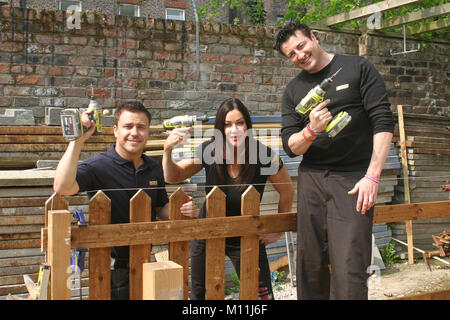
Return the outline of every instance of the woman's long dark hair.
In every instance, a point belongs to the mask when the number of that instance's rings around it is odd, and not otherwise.
[[[225,149],[227,144],[225,134],[225,120],[228,113],[233,110],[237,110],[241,112],[247,125],[247,129],[252,129],[252,121],[248,110],[240,100],[235,98],[231,98],[224,101],[220,106],[216,114],[215,123],[214,128],[220,131],[223,140],[222,143],[217,144],[218,146],[223,145],[223,150],[221,153],[225,159],[226,151]],[[245,191],[255,175],[256,164],[250,164],[249,157],[249,137],[246,135],[245,142],[245,163],[243,164],[238,176],[235,180],[236,188],[238,191]],[[225,160],[220,163],[214,163],[210,168],[207,183],[209,185],[221,185],[225,184],[227,172],[226,161]],[[215,154],[215,149],[212,150]]]

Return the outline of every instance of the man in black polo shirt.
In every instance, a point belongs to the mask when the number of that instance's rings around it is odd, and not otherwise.
[[[83,125],[89,129],[84,135],[75,141],[71,141],[56,170],[54,180],[54,192],[63,195],[72,195],[86,190],[90,199],[99,190],[104,190],[105,194],[111,199],[111,224],[129,223],[129,201],[141,187],[152,198],[152,209],[151,216],[152,220],[168,220],[168,198],[165,188],[164,176],[161,166],[153,159],[143,154],[143,150],[148,138],[151,116],[147,109],[139,102],[128,102],[117,108],[115,115],[114,133],[116,138],[116,143],[105,152],[84,161],[78,165],[78,161],[83,145],[95,131],[95,123],[88,119],[88,115],[85,111],[82,116]],[[111,299],[129,299],[128,277],[129,247],[113,247],[111,254],[114,268],[111,273]],[[181,206],[181,212],[187,217],[196,217],[199,211],[192,200]]]

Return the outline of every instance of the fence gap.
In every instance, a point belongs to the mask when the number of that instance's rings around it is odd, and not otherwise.
[[[188,295],[189,289],[188,285],[189,279],[189,241],[179,241],[175,242],[169,242],[169,260],[175,262],[183,267],[183,298],[188,301]],[[169,199],[169,220],[185,220],[190,218],[183,216],[180,210],[182,204],[186,203],[190,199],[183,191],[180,186],[175,192],[173,192]]]
[[[147,243],[142,245],[136,245],[130,246],[129,273],[130,300],[142,300],[143,294],[143,263],[150,262],[151,256],[151,243]],[[147,222],[151,222],[151,199],[144,190],[140,189],[130,200],[130,223]]]
[[[258,300],[259,269],[259,235],[252,235],[250,236],[245,236],[241,237],[240,280],[240,300]],[[246,191],[242,194],[241,209],[241,216],[260,216],[260,195],[256,189],[252,186],[249,186]]]
[[[93,248],[89,249],[89,300],[109,300],[111,290],[110,279],[111,275],[110,268],[110,263],[111,247],[105,247],[103,248]],[[89,225],[103,225],[110,224],[111,220],[111,201],[102,191],[98,191],[89,203]]]
[[[206,255],[205,262],[206,260],[205,283],[205,300],[223,300],[225,296],[225,244],[226,238],[218,238],[214,239],[206,240]],[[226,196],[216,185],[206,197],[206,218],[222,217],[226,217]]]

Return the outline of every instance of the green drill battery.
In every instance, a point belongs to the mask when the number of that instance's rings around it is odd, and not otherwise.
[[[325,130],[330,138],[334,138],[343,128],[345,128],[352,118],[347,112],[343,111],[342,111],[337,115],[333,118],[333,119],[327,126]]]

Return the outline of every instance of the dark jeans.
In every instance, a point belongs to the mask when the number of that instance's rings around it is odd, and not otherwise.
[[[353,299],[368,300],[367,272],[371,259],[372,242],[371,238],[372,230],[373,208],[364,214],[356,211],[356,204],[358,195],[348,195],[348,193],[360,179],[364,176],[364,172],[333,172],[326,170],[313,170],[300,167],[298,179],[298,211],[297,226],[298,236],[297,291],[298,299]],[[331,264],[331,274],[327,265]]]
[[[193,240],[190,245],[191,265],[191,280],[192,284],[191,297],[192,300],[205,300],[205,249],[206,245],[205,240]],[[271,281],[271,275],[265,247],[264,245],[260,243],[259,258],[259,291],[258,295],[260,300],[273,300],[273,295]],[[226,255],[229,257],[238,276],[240,275],[240,246],[227,243],[225,250]]]
[[[114,266],[114,270],[111,270],[111,300],[129,300],[129,265],[128,261],[120,260],[116,260]]]

